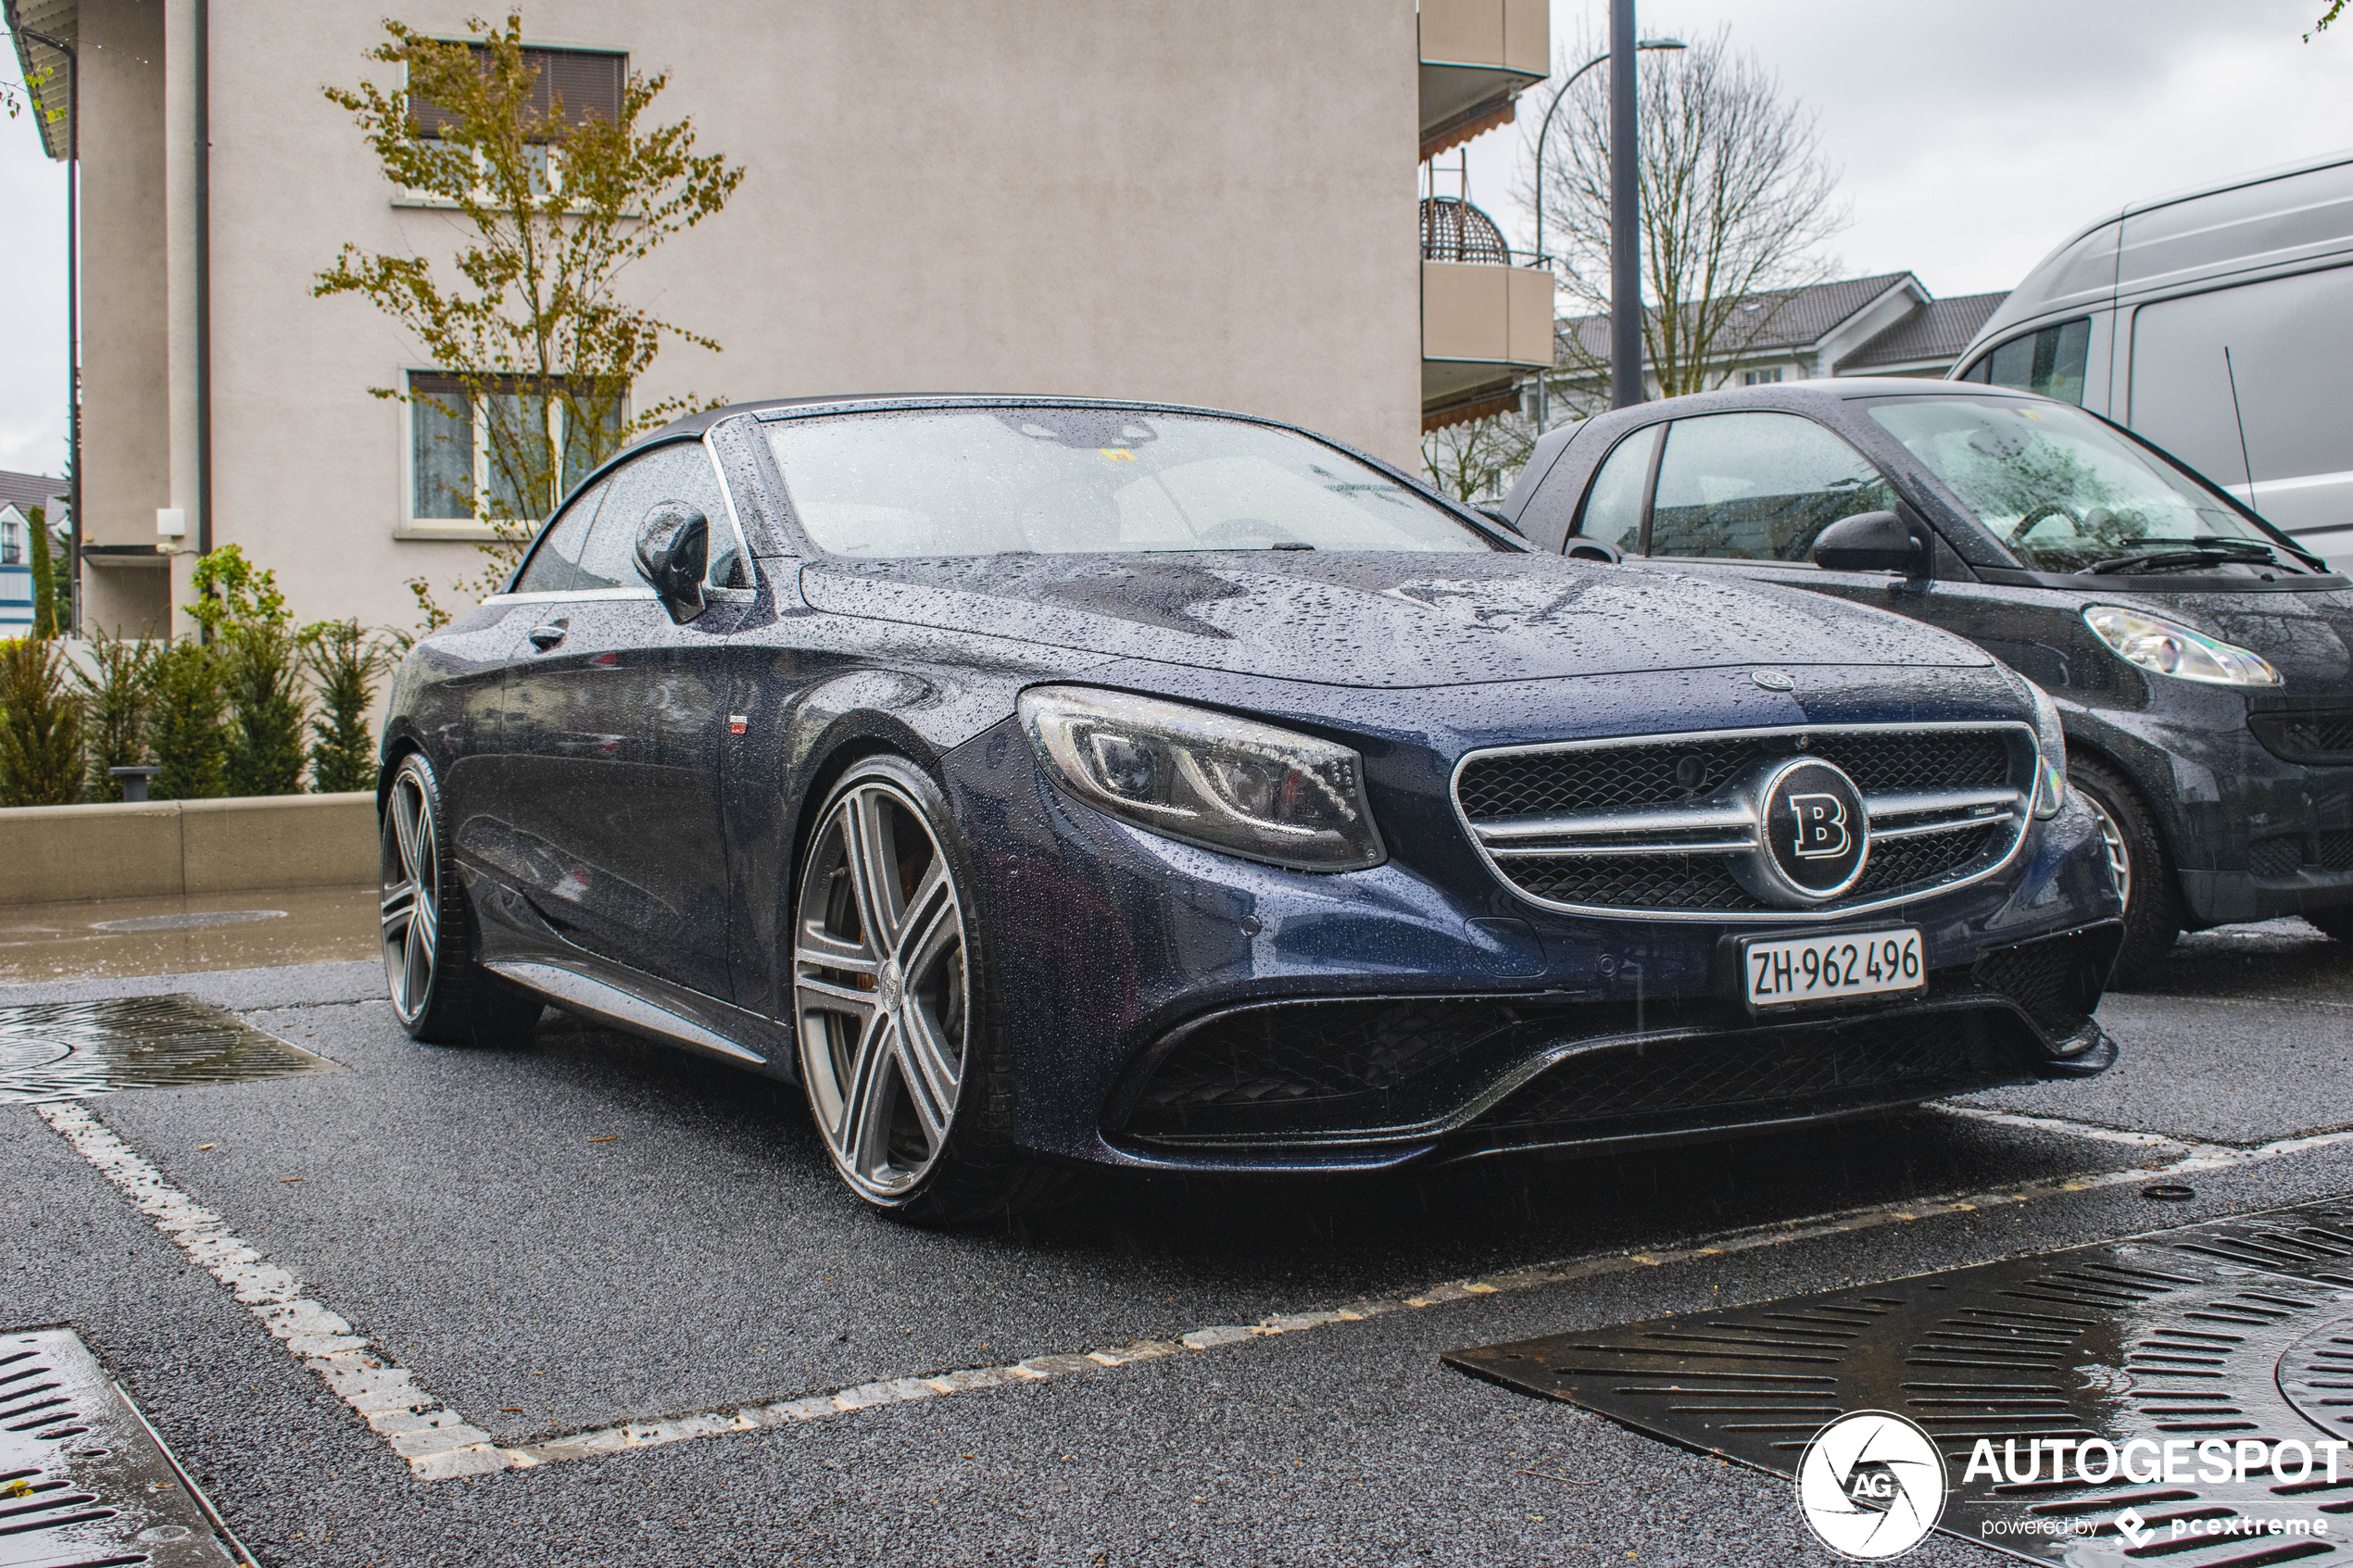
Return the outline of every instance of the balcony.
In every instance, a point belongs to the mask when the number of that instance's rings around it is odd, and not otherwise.
[[[1548,76],[1551,68],[1547,0],[1421,0],[1419,11],[1420,45],[1419,96],[1420,160],[1425,161],[1492,127],[1512,121],[1516,95]]]
[[[1518,266],[1492,221],[1478,208],[1454,198],[1428,198],[1421,203],[1423,332],[1423,427],[1426,431],[1505,410],[1516,403],[1516,386],[1523,374],[1550,367],[1554,354],[1554,281],[1548,268]]]

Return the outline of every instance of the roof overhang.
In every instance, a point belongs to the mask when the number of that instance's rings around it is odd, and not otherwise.
[[[65,159],[69,144],[72,107],[68,94],[68,59],[64,51],[27,37],[23,29],[79,48],[79,0],[6,0],[6,13],[20,74],[30,90],[31,105],[44,152],[54,159]]]

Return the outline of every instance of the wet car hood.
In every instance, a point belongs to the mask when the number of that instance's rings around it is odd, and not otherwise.
[[[1607,566],[1553,556],[1247,551],[1209,555],[1033,556],[809,563],[800,571],[800,591],[811,607],[829,612],[1041,642],[1062,647],[1252,675],[1395,688],[1741,665],[1983,666],[1991,660],[1972,645],[1918,622],[1818,595],[1664,571]]]

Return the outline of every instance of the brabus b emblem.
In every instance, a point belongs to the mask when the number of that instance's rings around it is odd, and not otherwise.
[[[1846,855],[1851,846],[1845,804],[1838,796],[1827,793],[1799,793],[1787,797],[1798,830],[1793,847],[1795,855],[1802,859],[1831,859]]]
[[[1853,780],[1834,764],[1804,752],[1794,758],[1760,759],[1737,781],[1732,791],[1755,814],[1756,838],[1729,867],[1743,887],[1770,908],[1791,909],[1817,907],[1846,893],[1860,878],[1869,847],[1869,808]]]

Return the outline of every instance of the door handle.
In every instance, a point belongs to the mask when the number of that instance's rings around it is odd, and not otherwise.
[[[568,634],[568,622],[560,621],[540,625],[527,633],[527,638],[538,651],[546,651],[563,641]]]

